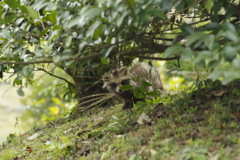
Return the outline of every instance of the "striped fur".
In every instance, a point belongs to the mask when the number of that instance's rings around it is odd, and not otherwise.
[[[123,109],[132,108],[134,103],[138,102],[136,101],[141,101],[144,99],[138,99],[133,96],[133,90],[125,91],[121,91],[121,86],[130,84],[134,87],[138,87],[143,85],[142,82],[143,81],[150,83],[152,86],[148,87],[146,91],[151,91],[155,90],[159,92],[163,90],[163,86],[160,77],[159,73],[156,67],[152,67],[145,63],[138,63],[133,65],[133,66],[128,68],[124,67],[113,70],[103,75],[102,80],[104,81],[103,88],[105,88],[110,92],[114,93],[117,96],[123,99],[125,104],[124,103]]]

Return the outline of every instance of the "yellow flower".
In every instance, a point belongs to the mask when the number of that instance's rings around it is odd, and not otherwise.
[[[59,108],[55,106],[51,106],[49,109],[51,115],[58,115],[59,113]]]

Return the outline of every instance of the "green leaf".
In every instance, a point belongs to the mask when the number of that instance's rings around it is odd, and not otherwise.
[[[237,31],[234,25],[230,23],[225,23],[222,25],[224,29],[229,31],[233,33],[233,34],[237,34]]]
[[[34,4],[33,5],[33,9],[37,11],[39,11],[40,10],[48,5],[48,3],[49,3],[51,2],[47,2],[44,0],[36,0]]]
[[[0,37],[2,37],[6,39],[11,39],[12,37],[8,30],[4,29],[2,29],[0,33]]]
[[[205,46],[207,46],[209,50],[212,50],[214,45],[215,39],[213,35],[209,35],[205,37],[203,43],[204,41]]]
[[[33,73],[34,70],[28,66],[25,66],[24,68],[23,66],[22,73],[24,76],[29,78],[30,77],[34,74]]]
[[[193,58],[194,54],[193,56],[193,50],[192,52],[191,48],[187,47],[185,48],[184,48],[183,52],[181,54],[181,59],[183,59],[187,60],[191,62]]]
[[[22,85],[22,79],[20,79],[17,77],[16,77],[13,82],[13,86],[18,85]]]
[[[25,95],[22,89],[22,87],[19,87],[17,90],[17,94],[20,96],[24,96]]]
[[[239,35],[234,25],[230,23],[225,23],[222,25],[223,27],[226,31],[224,34],[224,36],[228,38],[230,40],[236,43],[237,42],[239,41],[238,35]]]
[[[132,89],[133,87],[133,86],[129,84],[130,85],[126,85],[120,86],[120,89],[124,90],[122,91],[127,91]]]
[[[166,57],[174,55],[178,55],[181,54],[184,49],[182,46],[177,45],[173,45],[173,46],[167,48],[165,52],[164,53],[164,54]]]
[[[8,14],[3,13],[2,16],[3,20],[2,18],[3,21],[3,24],[7,24],[12,23],[15,21],[18,16],[16,12],[10,12],[12,13]]]
[[[216,80],[223,77],[223,70],[221,70],[216,68],[210,73],[209,78],[211,78],[212,80]]]
[[[143,95],[147,93],[147,91],[145,87],[144,86],[140,86],[139,89],[140,91]]]
[[[21,6],[19,1],[15,0],[5,0],[5,3],[13,9],[15,10],[19,7]]]
[[[202,61],[205,61],[207,57],[208,58],[212,56],[210,51],[201,51],[203,52],[199,52],[194,60],[194,63],[198,63]]]
[[[85,19],[86,20],[90,20],[101,14],[101,12],[104,10],[100,8],[92,8],[88,10],[87,10],[83,15]]]
[[[100,21],[96,21],[96,22],[92,24],[89,28],[86,33],[86,37],[91,37],[91,39],[94,35],[95,31],[99,26],[101,23]],[[95,37],[96,39],[98,38],[96,37]]]
[[[153,85],[148,82],[144,81],[142,81],[142,83],[144,87],[149,87]]]
[[[45,18],[47,19],[45,20],[48,20],[53,23],[56,23],[57,22],[56,18],[57,14],[57,11],[48,11]]]
[[[61,26],[57,25],[54,25],[52,28],[51,34],[49,38],[47,39],[52,40],[53,40],[59,37],[59,36],[61,32]]]
[[[206,68],[206,61],[204,60],[202,60],[197,63],[196,64],[201,67],[204,68]]]
[[[158,97],[158,95],[156,91],[152,91],[145,93],[149,96],[154,97]]]
[[[197,0],[187,0],[186,2],[189,8],[189,6],[191,6],[195,5],[196,1]]]
[[[222,82],[224,85],[227,84],[232,81],[240,78],[240,70],[238,70],[240,69],[236,70],[232,67],[233,68],[229,68],[229,70],[226,70],[223,72],[224,78]]]
[[[234,47],[227,45],[226,47],[225,45],[224,52],[224,58],[228,61],[232,61],[235,57],[237,53],[237,49]]]
[[[210,13],[211,13],[212,8],[214,4],[214,1],[212,0],[207,0],[206,7],[206,8],[209,14]]]
[[[193,46],[197,47],[199,46],[195,44],[201,44],[201,43],[207,36],[207,35],[201,32],[197,32],[193,34],[188,37],[189,38],[186,43],[187,44],[185,45],[189,47],[195,45]]]
[[[67,26],[67,29],[69,29],[75,26],[76,25],[80,26],[80,27],[84,25],[85,25],[86,22],[82,16],[79,16],[75,18],[71,20],[70,20]]]
[[[20,18],[16,20],[16,24],[19,25],[24,21],[24,18]]]
[[[107,48],[102,51],[104,55],[104,57],[108,57],[112,50],[115,46],[113,45]]]
[[[205,28],[207,30],[213,30],[217,31],[221,29],[221,25],[218,23],[213,23],[215,22],[207,24],[202,28]]]
[[[124,12],[122,13],[124,14],[119,15],[117,18],[116,24],[119,28],[121,26],[125,18],[128,14],[128,12],[126,11]]]
[[[31,6],[21,6],[20,9],[26,14],[30,17],[35,18],[33,19],[38,19],[39,17],[38,13],[34,10],[33,9]]]
[[[212,61],[208,62],[207,66],[209,69],[213,69],[219,64],[219,60],[210,60]]]
[[[69,47],[71,45],[72,39],[72,35],[70,35],[65,39],[64,44],[65,47]]]
[[[137,88],[134,88],[134,97],[139,98],[140,99],[145,97],[141,92],[139,87],[135,87]]]
[[[107,65],[109,64],[109,60],[106,58],[102,57],[101,60],[102,64]]]
[[[234,34],[236,33],[230,31],[226,31],[225,33],[225,37],[232,41],[236,43],[237,41],[238,43],[238,34]]]
[[[54,63],[56,63],[56,64],[60,62],[62,58],[60,57],[62,56],[56,55],[54,57],[53,55],[53,59],[52,57]]]
[[[31,38],[30,41],[32,43],[38,43],[39,41],[39,40],[35,38]]]
[[[169,0],[165,0],[161,1],[161,10],[165,11],[169,11],[173,6],[173,1]]]
[[[85,41],[82,41],[79,45],[79,51],[80,51],[87,45],[89,44]]]
[[[96,62],[96,63],[93,62],[90,64],[91,68],[95,68],[99,67],[100,63]]]
[[[238,57],[234,59],[233,62],[233,66],[237,68],[240,68],[240,57]]]
[[[148,11],[148,13],[152,16],[157,17],[161,19],[163,19],[165,16],[163,12],[158,9],[152,8],[151,7]]]
[[[128,0],[126,1],[130,4],[128,5],[134,6],[136,4],[135,0]]]
[[[11,138],[9,139],[17,137],[16,134],[9,134],[8,137],[9,138]]]
[[[181,26],[180,25],[180,29],[182,30],[182,32],[188,35],[195,33],[195,31],[190,25],[184,24]]]

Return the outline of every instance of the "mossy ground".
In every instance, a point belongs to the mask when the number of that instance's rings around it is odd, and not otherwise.
[[[72,160],[79,160],[83,159],[90,160],[123,160],[127,159],[132,160],[207,160],[240,160],[240,86],[238,82],[224,87],[217,82],[206,81],[198,85],[198,88],[189,93],[182,93],[172,96],[162,96],[162,104],[157,104],[149,103],[140,105],[131,110],[121,111],[121,105],[103,108],[95,108],[80,116],[73,119],[67,118],[50,122],[44,126],[32,130],[20,136],[17,136],[13,134],[9,135],[7,142],[0,146],[0,160],[7,160],[11,159],[18,160],[63,160],[67,159]],[[147,120],[142,119],[143,125],[137,122],[144,112]]]

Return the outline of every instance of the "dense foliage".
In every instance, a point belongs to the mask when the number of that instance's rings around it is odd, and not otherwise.
[[[209,78],[216,79],[222,79],[222,82],[226,84],[233,80],[240,78],[239,35],[239,21],[240,13],[239,0],[142,0],[138,1],[134,0],[99,0],[95,1],[91,0],[54,0],[50,1],[44,0],[4,0],[0,2],[0,10],[1,14],[0,21],[0,78],[3,78],[5,72],[16,76],[12,84],[20,86],[18,93],[22,96],[21,86],[28,85],[32,80],[36,71],[48,69],[49,64],[54,64],[53,70],[58,66],[73,78],[74,83],[67,81],[69,90],[76,93],[78,98],[96,92],[97,85],[94,83],[100,79],[103,72],[109,68],[115,67],[121,63],[128,65],[133,58],[164,60],[172,60],[177,59],[190,61],[192,64],[200,66],[208,71]]]

